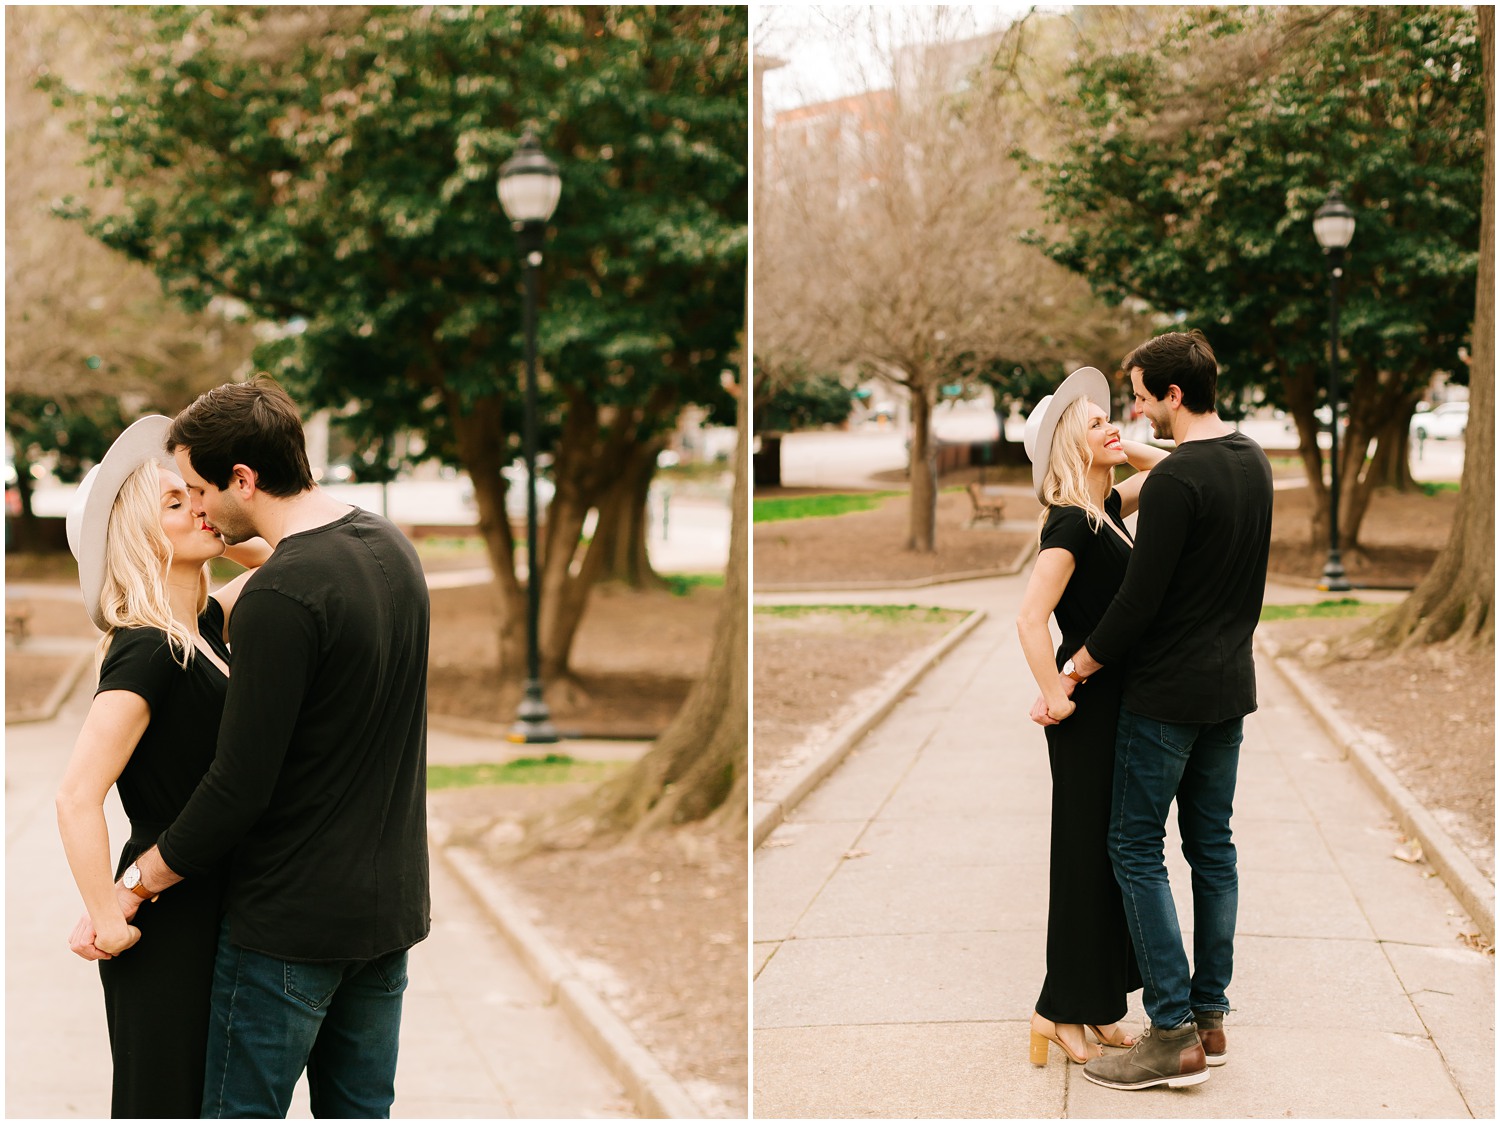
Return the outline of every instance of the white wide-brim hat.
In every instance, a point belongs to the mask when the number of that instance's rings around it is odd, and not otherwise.
[[[109,517],[120,489],[132,473],[146,463],[156,462],[175,469],[165,450],[165,440],[173,419],[160,415],[151,415],[134,422],[114,442],[102,460],[89,471],[79,486],[66,516],[66,533],[69,546],[77,562],[85,606],[94,624],[103,632],[108,628],[101,611],[100,600],[104,575]]]
[[[1103,373],[1094,367],[1083,367],[1070,374],[1054,393],[1043,398],[1028,417],[1024,434],[1024,449],[1033,464],[1033,483],[1038,499],[1043,499],[1042,488],[1049,462],[1053,436],[1059,420],[1067,408],[1081,398],[1087,398],[1102,408],[1108,417],[1111,406],[1110,384]]]

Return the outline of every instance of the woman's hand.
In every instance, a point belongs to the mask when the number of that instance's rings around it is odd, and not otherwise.
[[[1077,707],[1070,697],[1064,696],[1058,701],[1049,703],[1045,696],[1039,695],[1031,708],[1030,715],[1031,720],[1039,725],[1046,726],[1056,725],[1071,715]]]

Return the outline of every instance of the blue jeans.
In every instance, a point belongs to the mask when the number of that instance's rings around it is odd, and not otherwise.
[[[407,950],[400,950],[372,960],[311,963],[282,960],[230,944],[226,919],[221,930],[215,969],[202,1118],[286,1118],[296,1081],[306,1068],[313,1116],[323,1118],[389,1118],[393,1098],[402,997],[407,983]]]
[[[1166,723],[1122,709],[1117,730],[1109,847],[1143,981],[1145,1008],[1153,1025],[1168,1029],[1183,1025],[1198,1011],[1229,1011],[1225,991],[1231,978],[1238,891],[1236,855],[1230,829],[1243,718],[1207,725]],[[1193,972],[1189,969],[1164,860],[1165,824],[1175,796],[1184,855],[1192,870],[1194,926]]]

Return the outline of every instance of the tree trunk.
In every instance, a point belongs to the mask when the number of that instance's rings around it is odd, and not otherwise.
[[[505,506],[508,483],[503,474],[505,441],[499,398],[492,396],[477,400],[465,411],[457,395],[446,391],[446,402],[459,453],[473,485],[480,529],[496,580],[500,619],[499,666],[502,677],[522,678],[526,670],[525,594],[517,576],[515,558],[516,545]]]
[[[766,488],[781,487],[782,481],[781,448],[782,434],[763,434],[760,438],[760,449],[753,456],[753,479],[755,488]]]
[[[931,406],[925,384],[914,378],[909,383],[910,389],[911,435],[909,453],[909,528],[906,549],[929,554],[935,551],[935,516],[937,483],[933,456],[931,426]]]
[[[17,491],[20,511],[13,525],[15,530],[14,549],[25,553],[41,550],[41,531],[32,507],[31,463],[18,448],[13,458],[13,465],[17,475]]]
[[[733,839],[745,839],[748,778],[748,676],[749,610],[747,586],[749,526],[748,495],[748,389],[742,381],[739,395],[731,538],[723,601],[708,667],[674,719],[647,754],[627,772],[603,784],[582,799],[533,823],[521,847],[526,850],[581,847],[593,841],[629,838],[658,828],[702,821]]]
[[[998,436],[994,447],[993,465],[1029,465],[1029,459],[1025,454],[1024,443],[1009,441],[1005,431],[1005,424],[1009,414],[1010,404],[1008,401],[1004,407],[995,410],[998,427]]]
[[[1390,418],[1376,435],[1377,444],[1373,462],[1368,472],[1374,488],[1390,488],[1400,492],[1412,491],[1415,485],[1410,469],[1411,444],[1410,433],[1410,420],[1416,401],[1421,397],[1417,394],[1407,398],[1398,414]]]
[[[1448,541],[1423,581],[1406,599],[1351,640],[1341,651],[1353,656],[1418,644],[1441,642],[1494,649],[1495,635],[1493,608],[1495,560],[1494,335],[1494,171],[1494,7],[1478,8],[1486,113],[1483,195],[1475,316],[1471,335],[1470,412],[1458,507]]]
[[[622,582],[632,588],[658,588],[664,585],[654,570],[649,557],[650,491],[656,468],[656,460],[666,442],[664,435],[632,450],[618,480],[596,507],[598,516],[592,541],[588,548],[589,556],[596,551],[600,554],[599,580]]]

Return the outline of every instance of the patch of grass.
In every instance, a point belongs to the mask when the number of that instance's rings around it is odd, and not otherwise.
[[[600,781],[628,766],[629,762],[603,761],[579,761],[567,755],[549,754],[541,758],[521,758],[502,764],[428,765],[428,789],[464,788],[485,785],[528,784],[555,784],[573,782]]]
[[[487,564],[487,554],[484,538],[477,534],[470,536],[423,537],[412,540],[421,561],[449,561],[457,559],[471,560],[477,567]]]
[[[826,517],[873,509],[889,497],[904,494],[895,490],[847,494],[835,493],[822,495],[758,498],[753,502],[753,522],[757,523]]]
[[[1459,482],[1418,482],[1418,486],[1424,494],[1430,497],[1445,492],[1457,492],[1461,489]]]
[[[1264,605],[1260,617],[1261,621],[1319,618],[1340,618],[1370,616],[1378,616],[1390,606],[1382,603],[1365,603],[1352,598],[1344,598],[1336,601],[1328,600],[1314,604]]]
[[[695,588],[722,588],[725,583],[725,575],[721,572],[702,574],[665,574],[661,576],[669,591],[675,596],[688,596]]]
[[[964,611],[912,605],[853,605],[820,604],[816,605],[775,605],[755,606],[754,613],[758,616],[781,618],[794,618],[806,616],[836,614],[890,622],[936,623],[959,619],[966,615]]]

